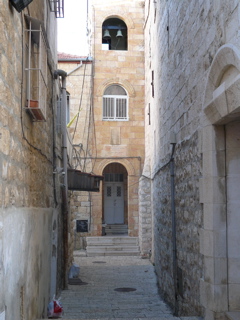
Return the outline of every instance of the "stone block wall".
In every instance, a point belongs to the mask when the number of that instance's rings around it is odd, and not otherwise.
[[[144,10],[143,1],[103,1],[94,0],[92,2],[92,30],[91,45],[94,62],[94,113],[96,136],[96,153],[98,158],[95,167],[97,175],[102,173],[106,165],[113,163],[119,163],[123,165],[128,172],[128,221],[129,235],[134,236],[138,236],[139,224],[138,189],[138,182],[143,168],[144,150],[145,149],[144,142],[144,36],[142,26],[143,26]],[[110,84],[117,84],[123,87],[127,93],[128,97],[128,121],[107,121],[102,119],[102,104],[104,91]],[[128,35],[127,39],[128,43],[127,50],[102,50],[102,26],[105,20],[111,17],[116,17],[124,21],[128,29]],[[95,216],[93,223],[95,225],[102,221],[103,209],[101,204],[103,195],[98,196],[94,194],[93,201],[93,208]],[[98,204],[100,199],[100,207]]]
[[[54,195],[53,162],[53,116],[55,112],[56,93],[53,81],[53,72],[56,68],[56,51],[55,42],[50,44],[53,50],[49,52],[47,105],[46,116],[46,122],[34,122],[25,110],[26,102],[25,61],[26,37],[25,30],[27,26],[24,15],[27,14],[43,22],[46,27],[52,25],[52,34],[48,33],[49,42],[53,41],[56,22],[54,14],[49,12],[49,5],[47,1],[35,0],[19,14],[7,0],[1,1],[0,24],[1,31],[0,40],[0,175],[0,289],[0,317],[7,320],[22,319],[29,320],[46,316],[47,307],[51,294],[56,292],[60,285],[56,283],[56,273],[51,275],[51,264],[53,256],[59,261],[52,245],[55,241],[55,249],[61,249],[53,238],[53,230],[60,229],[61,223],[60,209],[61,199]],[[54,146],[58,149],[60,141],[56,138]],[[59,184],[56,180],[56,191],[59,195]],[[55,209],[56,216],[52,217]]]
[[[71,136],[73,144],[73,150],[71,162],[72,167],[83,172],[92,172],[93,168],[93,160],[95,153],[95,146],[91,144],[94,130],[92,107],[92,58],[81,57],[70,55],[66,55],[67,59],[61,60],[65,55],[60,53],[58,56],[58,68],[62,69],[68,73],[67,80],[67,91],[69,95],[69,107],[70,115],[69,135]],[[85,236],[90,235],[92,214],[92,209],[91,194],[86,191],[69,191],[69,196],[70,200],[69,207],[70,213],[69,230],[70,234],[69,243],[69,251],[72,252],[78,249],[85,249]],[[87,233],[76,232],[76,220],[88,220],[89,232]]]
[[[86,249],[86,236],[90,235],[91,228],[92,210],[91,193],[86,191],[73,191],[71,197],[70,207],[71,209],[71,231],[73,235],[73,244],[74,250],[85,249]],[[77,220],[87,220],[88,222],[88,228],[89,232],[77,232]]]
[[[139,186],[139,240],[141,255],[144,257],[148,257],[150,258],[152,254],[152,223],[151,200],[151,181],[148,177],[144,176],[143,175],[140,179]]]
[[[159,1],[153,2],[145,1],[145,28],[146,88],[145,115],[147,115],[145,125],[146,141],[148,145],[146,152],[146,162],[150,163],[153,195],[151,207],[153,216],[154,234],[154,258],[161,292],[171,305],[176,307],[176,302],[174,298],[174,284],[172,262],[171,189],[170,168],[167,164],[171,156],[170,133],[174,131],[176,135],[175,166],[175,193],[177,257],[179,285],[177,307],[179,315],[204,315],[200,287],[201,279],[204,275],[204,260],[200,250],[200,234],[203,227],[203,208],[200,202],[200,179],[202,175],[202,138],[201,134],[205,89],[207,82],[207,76],[212,62],[219,48],[228,43],[239,47],[239,1],[196,1],[188,0],[186,1]],[[208,314],[206,319],[215,319],[214,312]]]

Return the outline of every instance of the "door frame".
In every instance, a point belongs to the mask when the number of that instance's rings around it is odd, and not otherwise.
[[[105,182],[104,185],[104,204],[103,213],[104,223],[109,224],[124,224],[124,182]],[[107,191],[107,187],[111,186],[111,201],[113,201],[112,205],[110,205],[108,210],[113,210],[113,220],[117,220],[115,214],[117,211],[115,210],[117,198],[116,200],[117,195],[113,196],[112,192],[117,193],[116,189],[114,188],[120,186],[121,184],[121,191],[122,189],[121,197],[120,202],[121,200],[121,209],[122,207],[121,213],[119,217],[119,221],[121,219],[122,222],[115,222],[109,223],[107,220],[107,212],[106,214],[107,206],[107,194],[106,196]]]

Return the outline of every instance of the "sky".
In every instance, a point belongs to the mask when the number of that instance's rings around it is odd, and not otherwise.
[[[70,54],[84,56],[88,55],[88,49],[86,35],[87,29],[86,31],[87,11],[87,0],[68,0],[64,2],[64,18],[58,18],[58,52],[62,52]]]

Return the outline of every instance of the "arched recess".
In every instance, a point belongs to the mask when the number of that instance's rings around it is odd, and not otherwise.
[[[215,314],[223,316],[226,312],[240,310],[240,251],[235,244],[240,243],[240,217],[239,213],[240,201],[240,104],[240,52],[234,45],[225,45],[218,50],[212,64],[208,76],[203,105],[202,130],[203,176],[201,183],[200,199],[203,204],[203,228],[200,235],[201,252],[204,258],[204,278],[201,282],[201,301],[206,310],[206,319],[215,319]]]
[[[95,166],[95,170],[96,174],[102,175],[103,173],[104,168],[109,164],[114,163],[112,162],[122,164],[126,169],[128,173],[128,175],[132,176],[136,175],[136,173],[134,167],[130,161],[126,159],[105,159]]]
[[[105,81],[100,85],[98,86],[96,94],[98,96],[102,96],[104,92],[104,91],[109,85],[116,84],[123,86],[127,92],[130,98],[131,97],[135,97],[135,92],[134,88],[128,80],[124,80],[117,78],[113,78]]]
[[[212,64],[208,75],[203,106],[204,113],[205,113],[209,121],[213,124],[217,124],[223,120],[226,116],[229,119],[224,119],[224,121],[231,120],[231,114],[234,113],[233,118],[237,117],[236,116],[236,112],[239,112],[239,94],[238,90],[240,82],[240,53],[239,49],[234,46],[230,44],[221,47],[217,52]]]
[[[105,50],[114,50],[119,51],[128,50],[128,28],[125,22],[117,17],[112,17],[105,20],[102,25],[102,49]]]
[[[106,21],[105,20],[112,18],[117,18],[124,21],[126,24],[128,28],[132,29],[136,28],[135,27],[134,23],[130,15],[126,12],[120,11],[121,10],[116,10],[113,15],[112,11],[106,12],[105,10],[105,15],[101,22],[99,19],[97,22],[96,27],[101,28],[102,21]]]

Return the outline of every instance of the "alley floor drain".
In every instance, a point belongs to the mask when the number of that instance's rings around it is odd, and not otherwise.
[[[71,285],[87,285],[88,283],[82,281],[81,279],[77,278],[72,278],[68,280],[68,284]]]
[[[118,288],[114,289],[115,291],[120,292],[131,292],[136,291],[136,288],[124,287],[122,288]]]

